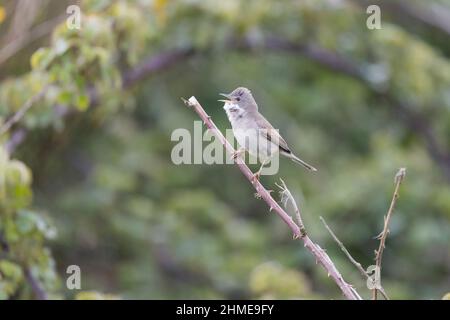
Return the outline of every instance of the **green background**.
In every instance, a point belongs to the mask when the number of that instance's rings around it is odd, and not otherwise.
[[[274,176],[263,176],[261,182],[269,189],[276,189],[275,182],[283,177],[301,208],[308,234],[325,249],[343,276],[366,298],[372,297],[357,269],[349,262],[318,219],[322,215],[355,258],[365,267],[374,264],[374,251],[393,192],[395,172],[402,166],[408,170],[392,220],[383,259],[382,283],[391,299],[441,299],[450,289],[450,26],[450,1],[371,1],[381,6],[381,29],[368,30],[367,1],[333,0],[308,1],[90,0],[76,2],[81,6],[81,30],[66,27],[66,7],[75,1],[0,1],[0,122],[5,122],[31,98],[43,90],[43,95],[10,130],[1,136],[0,169],[0,299],[53,298],[149,298],[153,299],[206,298],[342,299],[342,293],[299,241],[293,241],[290,230],[262,201],[255,199],[253,188],[234,165],[173,165],[170,155],[175,142],[169,139],[174,129],[185,128],[192,132],[197,115],[179,100],[195,95],[222,132],[230,126],[217,95],[243,85],[251,89],[262,112],[280,131],[296,154],[319,169],[314,175],[286,159],[280,159],[280,172]],[[81,269],[81,290],[66,289],[66,267],[77,264]]]

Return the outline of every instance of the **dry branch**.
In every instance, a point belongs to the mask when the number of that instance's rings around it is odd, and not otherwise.
[[[316,260],[325,270],[338,286],[346,298],[352,300],[361,300],[361,298],[354,288],[349,284],[345,282],[342,276],[336,268],[330,258],[321,247],[313,242],[306,233],[302,233],[301,229],[283,209],[272,197],[267,189],[257,180],[255,180],[252,172],[239,156],[234,161],[244,175],[251,183],[261,197],[268,205],[271,211],[274,210],[279,217],[287,224],[293,233],[295,239],[300,238],[303,242],[305,247],[312,253]],[[194,96],[187,100],[183,100],[187,106],[193,109],[203,121],[211,133],[222,143],[229,154],[234,154],[235,151],[233,147],[226,139],[211,119],[211,117],[207,114]]]
[[[343,243],[339,240],[335,234],[328,225],[325,220],[321,215],[320,218],[325,227],[330,234],[333,238],[340,248],[351,262],[352,264],[356,266],[356,267],[362,275],[364,277],[369,280],[370,276],[367,272],[362,266],[362,265],[353,258],[350,253],[346,248]],[[390,300],[386,293],[384,289],[380,285],[380,291],[386,300]]]
[[[281,197],[281,202],[284,203],[285,208],[287,209],[287,204],[289,200],[291,202],[295,212],[299,228],[300,228],[301,236],[307,235],[306,234],[306,230],[304,226],[300,211],[297,204],[290,191],[287,187],[283,179],[280,178],[282,185],[275,184],[281,189],[280,193]]]
[[[406,168],[400,168],[395,177],[395,187],[392,199],[387,214],[384,218],[384,226],[383,230],[378,238],[380,239],[379,249],[375,251],[376,255],[375,259],[376,261],[376,265],[381,272],[382,255],[385,247],[385,243],[387,236],[389,232],[389,223],[397,200],[399,196],[399,188],[406,174]],[[373,299],[376,300],[377,298],[377,291],[376,287],[373,291]]]

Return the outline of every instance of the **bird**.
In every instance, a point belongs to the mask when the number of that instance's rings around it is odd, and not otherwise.
[[[280,134],[258,110],[258,106],[250,90],[244,87],[238,87],[229,94],[221,93],[219,94],[227,99],[220,99],[219,101],[224,102],[224,109],[231,124],[234,135],[240,147],[232,156],[234,159],[246,151],[257,158],[262,164],[260,168],[254,175],[254,179],[259,180],[263,167],[278,153],[301,165],[311,171],[317,171],[316,168],[302,160],[293,153],[286,142]]]

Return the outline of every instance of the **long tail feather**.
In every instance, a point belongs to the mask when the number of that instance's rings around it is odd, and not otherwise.
[[[286,154],[290,159],[296,163],[297,163],[303,166],[307,169],[314,172],[318,170],[314,167],[310,165],[294,155],[295,154],[289,153],[291,154]]]

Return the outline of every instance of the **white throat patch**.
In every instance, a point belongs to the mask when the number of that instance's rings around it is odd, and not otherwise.
[[[232,124],[235,121],[242,117],[245,112],[240,106],[231,102],[226,102],[223,108],[224,108],[229,119]]]

